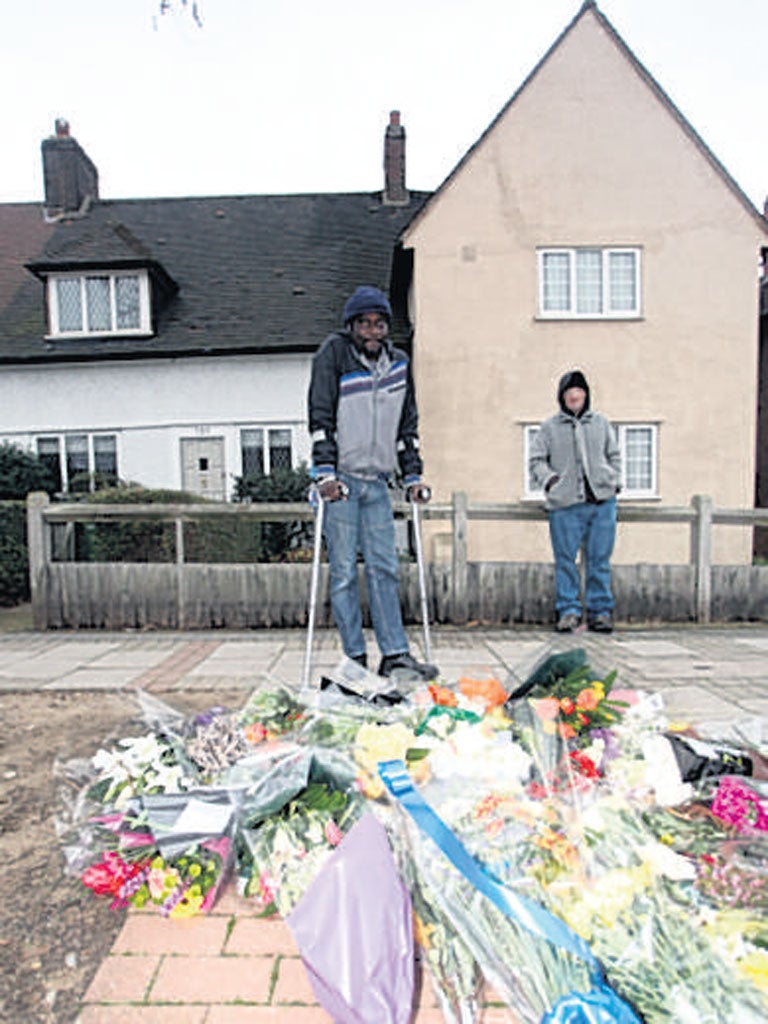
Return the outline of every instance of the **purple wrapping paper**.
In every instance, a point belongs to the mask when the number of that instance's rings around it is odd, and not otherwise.
[[[286,919],[299,949],[317,999],[336,1024],[409,1024],[414,996],[414,942],[410,897],[398,873],[385,830],[369,812],[353,826]]]

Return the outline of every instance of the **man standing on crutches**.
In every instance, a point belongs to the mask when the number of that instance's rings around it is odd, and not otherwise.
[[[388,480],[397,468],[402,475],[408,500],[421,505],[430,499],[430,489],[421,482],[422,462],[419,452],[417,407],[409,359],[404,351],[393,346],[388,337],[392,309],[386,296],[377,288],[361,285],[345,303],[342,329],[330,335],[321,345],[313,361],[308,399],[313,469],[322,510],[318,517],[328,553],[332,610],[346,656],[367,668],[367,659],[358,586],[358,551],[363,556],[372,622],[381,656],[377,674],[429,680],[439,676],[437,666],[419,662],[411,655],[402,620],[398,589],[398,560]]]

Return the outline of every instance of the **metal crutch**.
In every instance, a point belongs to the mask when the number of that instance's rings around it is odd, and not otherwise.
[[[425,656],[426,662],[431,663],[431,647],[428,608],[421,531],[419,503],[411,498],[411,510],[419,580],[424,639]]]
[[[314,532],[312,570],[311,576],[308,627],[303,678],[303,688],[308,689],[310,685],[313,639],[316,614],[319,570],[322,548],[322,528],[325,502],[316,489],[311,492],[310,501],[316,498],[317,504]]]

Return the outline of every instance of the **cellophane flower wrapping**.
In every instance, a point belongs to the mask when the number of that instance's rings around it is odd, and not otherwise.
[[[322,865],[310,885],[285,918],[300,951],[318,1002],[337,1024],[407,1024],[412,1019],[414,996],[414,955],[412,913],[409,892],[398,873],[386,833],[373,814],[367,813],[356,823]]]
[[[180,794],[147,794],[132,798],[124,810],[102,815],[94,821],[101,830],[103,851],[100,859],[83,870],[81,877],[84,884],[98,894],[111,894],[114,906],[154,907],[164,916],[180,918],[210,911],[230,873],[234,859],[234,839],[240,795],[236,791],[207,788]]]
[[[365,800],[355,787],[356,771],[351,761],[339,752],[322,748],[303,750],[302,773],[295,771],[290,789],[284,787],[280,807],[276,806],[278,796],[271,794],[269,814],[253,793],[248,795],[240,827],[239,888],[244,895],[254,897],[264,913],[278,912],[285,917],[306,891],[335,848],[363,812]]]

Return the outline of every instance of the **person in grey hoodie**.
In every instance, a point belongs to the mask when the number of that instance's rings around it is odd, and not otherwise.
[[[409,501],[428,502],[431,491],[421,482],[422,460],[419,451],[417,408],[409,358],[387,338],[392,312],[387,296],[373,286],[359,286],[344,305],[343,328],[327,337],[314,357],[308,396],[308,417],[312,440],[312,463],[320,499],[326,502],[323,531],[329,558],[331,605],[346,656],[367,667],[358,584],[358,552],[363,556],[373,629],[382,655],[377,674],[384,676],[403,675],[432,680],[440,673],[435,665],[418,662],[410,653],[399,604],[398,565],[393,518],[388,486],[391,474],[399,468]]]
[[[616,533],[616,496],[620,489],[621,473],[621,456],[614,430],[606,417],[590,408],[590,388],[581,370],[573,370],[561,376],[557,391],[559,411],[542,424],[531,445],[529,468],[534,481],[544,489],[555,565],[557,632],[572,632],[580,625],[582,614],[579,573],[576,564],[579,551],[583,546],[586,561],[585,599],[588,629],[605,634],[612,631],[614,602],[611,588],[610,563]]]

